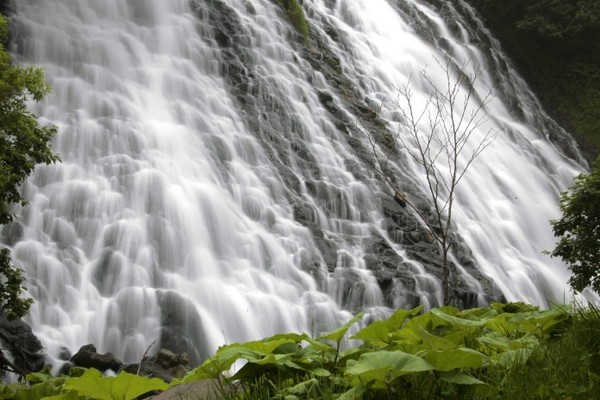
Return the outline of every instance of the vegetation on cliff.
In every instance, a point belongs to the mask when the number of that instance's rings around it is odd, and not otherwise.
[[[40,126],[37,117],[27,109],[28,100],[40,101],[49,93],[50,87],[44,80],[43,72],[40,68],[16,66],[2,44],[7,40],[8,26],[6,19],[0,15],[0,224],[7,224],[13,220],[12,207],[16,204],[25,205],[27,201],[21,196],[20,186],[38,163],[51,163],[59,159],[51,150],[49,143],[56,130],[54,126]],[[21,297],[24,280],[21,270],[12,265],[9,250],[3,247],[0,251],[0,311],[6,313],[9,318],[17,318],[26,314],[32,301]]]
[[[279,4],[285,9],[290,20],[295,29],[300,33],[305,40],[308,40],[310,33],[310,28],[306,19],[306,17],[302,8],[298,3],[297,0],[276,0],[278,4]]]
[[[560,257],[567,263],[573,275],[569,282],[574,290],[581,291],[590,286],[598,293],[600,293],[600,209],[598,205],[600,201],[600,157],[597,157],[590,174],[582,174],[578,176],[570,190],[563,193],[561,201],[562,218],[552,221],[554,234],[560,239],[555,248],[550,254],[554,257]]]
[[[547,107],[575,136],[589,160],[593,160],[600,152],[600,51],[595,38],[600,37],[600,2],[593,0],[560,1],[554,0],[468,0],[482,15],[486,24],[500,40],[505,50],[511,57]]]

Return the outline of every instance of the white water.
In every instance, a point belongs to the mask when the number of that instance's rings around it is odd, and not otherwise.
[[[351,315],[345,309],[365,308],[376,316],[385,314],[384,296],[371,273],[365,269],[366,241],[375,234],[388,241],[410,269],[420,301],[432,307],[441,303],[441,283],[388,237],[379,198],[386,190],[373,173],[358,181],[348,169],[349,163],[368,171],[319,102],[317,90],[335,91],[321,74],[313,69],[288,39],[294,32],[276,2],[265,0],[225,0],[243,22],[263,97],[255,98],[259,108],[272,92],[283,98],[284,109],[264,111],[292,117],[296,127],[281,126],[282,143],[300,142],[319,163],[316,170],[307,171],[293,153],[283,162],[300,183],[298,188],[287,187],[261,132],[248,126],[223,74],[222,55],[204,21],[198,19],[187,0],[14,0],[13,51],[18,62],[43,66],[55,92],[34,111],[60,129],[53,145],[63,162],[39,167],[23,189],[31,202],[18,217],[23,233],[12,247],[14,260],[27,271],[29,294],[36,300],[28,319],[50,354],[57,354],[61,345],[75,352],[81,345],[92,342],[102,352],[109,351],[128,362],[137,361],[151,342],[160,338],[161,325],[178,325],[197,362],[222,343],[254,339],[284,331],[321,332],[335,327]],[[522,104],[530,122],[515,120],[500,95],[487,107],[491,125],[499,135],[468,173],[457,194],[454,221],[483,274],[491,278],[508,300],[520,300],[542,305],[568,298],[566,266],[541,254],[555,242],[547,220],[558,216],[558,195],[583,168],[560,153],[546,138],[534,118],[544,120],[543,112],[513,70],[499,79]],[[345,43],[327,43],[340,58],[343,71],[365,97],[376,102],[397,97],[394,90],[425,67],[438,80],[433,58],[443,54],[415,33],[415,24],[384,0],[303,1],[313,29],[321,31],[326,20],[346,36]],[[436,34],[455,44],[457,57],[491,69],[490,63],[465,28],[453,35],[440,16],[415,0],[419,15],[440,31]],[[310,203],[314,221],[337,246],[336,269],[330,273],[310,231],[294,219],[294,201]],[[424,184],[420,172],[398,164],[395,168],[412,187]],[[496,78],[490,70],[478,82],[478,92],[484,94]],[[381,115],[393,129],[400,129],[392,108],[384,107]],[[396,282],[394,306],[407,306],[400,282]],[[319,184],[318,196],[311,195],[303,183],[314,178]],[[468,276],[462,277],[476,290],[482,290],[478,281]],[[415,81],[416,99],[424,95]]]

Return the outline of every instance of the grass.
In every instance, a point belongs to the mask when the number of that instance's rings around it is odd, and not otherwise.
[[[573,315],[570,325],[554,337],[549,338],[532,356],[525,364],[518,366],[503,374],[499,371],[490,371],[490,375],[494,375],[494,382],[498,390],[497,399],[513,399],[532,400],[561,399],[580,400],[600,399],[600,313],[597,307],[592,307],[585,309],[579,309]]]

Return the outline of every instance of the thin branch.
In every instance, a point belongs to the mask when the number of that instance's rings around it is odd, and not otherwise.
[[[137,369],[136,375],[139,375],[144,361],[150,349],[156,342],[156,340],[154,340],[147,348],[143,354]]]

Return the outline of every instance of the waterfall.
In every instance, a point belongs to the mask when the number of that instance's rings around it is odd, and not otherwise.
[[[567,267],[542,253],[555,243],[548,220],[559,216],[558,196],[584,168],[567,134],[548,117],[469,6],[459,1],[435,7],[419,0],[302,0],[311,33],[303,37],[277,0],[14,0],[11,6],[12,52],[17,62],[42,66],[55,91],[41,104],[31,104],[42,121],[59,127],[53,146],[63,161],[54,165],[40,165],[22,189],[31,204],[17,211],[18,221],[3,229],[2,240],[12,251],[14,262],[26,271],[28,294],[36,300],[27,319],[52,356],[90,342],[130,363],[138,360],[153,340],[175,351],[186,351],[196,364],[222,344],[255,339],[285,331],[302,331],[315,334],[337,327],[353,313],[363,309],[374,318],[386,315],[392,307],[435,306],[441,303],[440,271],[436,245],[423,240],[426,231],[415,214],[398,207],[375,168],[372,147],[360,126],[374,134],[389,160],[390,174],[417,204],[426,190],[422,172],[396,145],[384,142],[403,129],[392,99],[397,98],[397,89],[411,79],[417,102],[428,95],[418,72],[426,68],[434,81],[441,79],[435,61],[451,53],[456,64],[483,70],[475,90],[481,96],[491,88],[497,96],[486,108],[488,122],[477,135],[492,127],[498,134],[494,142],[477,160],[458,187],[454,217],[455,237],[453,285],[462,305],[474,306],[494,300],[526,301],[543,306],[569,298]]]

